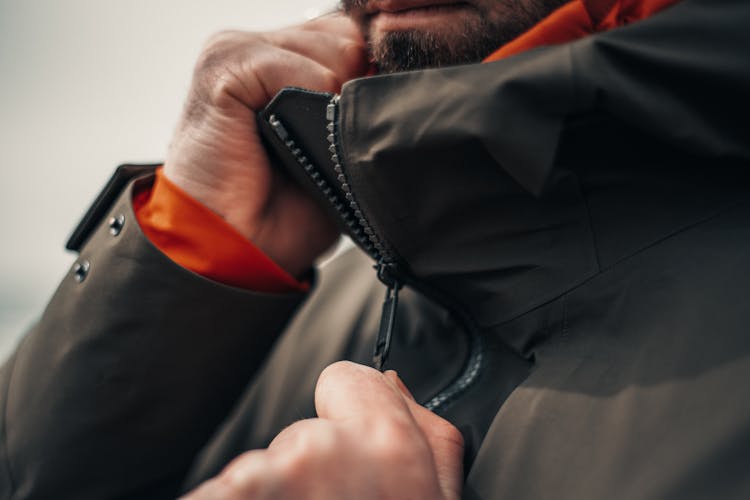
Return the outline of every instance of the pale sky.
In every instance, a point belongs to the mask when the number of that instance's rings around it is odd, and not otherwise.
[[[204,40],[213,32],[222,29],[264,30],[297,22],[331,9],[336,1],[316,0],[127,0],[0,0],[0,219],[0,360],[5,356],[18,335],[42,310],[57,284],[73,262],[74,255],[63,251],[64,241],[118,163],[162,160],[188,86],[193,62]]]

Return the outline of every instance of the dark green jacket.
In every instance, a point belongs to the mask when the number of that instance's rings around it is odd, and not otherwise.
[[[74,236],[81,255],[37,324],[0,372],[0,499],[169,498],[217,473],[234,455],[265,445],[288,423],[313,415],[312,391],[319,372],[341,358],[370,362],[385,288],[377,280],[368,254],[385,264],[386,278],[403,283],[388,367],[397,370],[418,398],[453,422],[466,437],[467,499],[750,499],[750,288],[750,4],[743,0],[686,0],[651,19],[567,45],[541,49],[500,62],[369,78],[347,83],[338,101],[326,95],[287,90],[260,117],[278,162],[309,187],[366,252],[351,251],[321,270],[311,297],[259,294],[215,284],[175,265],[148,242],[135,221],[131,206],[132,182],[115,201],[102,197]]]

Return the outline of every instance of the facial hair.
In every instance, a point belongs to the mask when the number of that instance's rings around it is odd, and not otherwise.
[[[343,10],[358,21],[367,41],[370,57],[381,73],[388,73],[479,62],[500,47],[526,31],[568,0],[490,0],[476,5],[480,15],[463,21],[461,26],[454,26],[449,30],[417,30],[391,31],[379,34],[371,34],[367,18],[358,14],[365,8],[368,0],[342,0]]]

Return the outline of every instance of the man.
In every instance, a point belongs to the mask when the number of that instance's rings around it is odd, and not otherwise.
[[[748,215],[748,59],[750,8],[740,1],[618,2],[527,2],[349,2],[344,7],[360,29],[335,16],[271,34],[224,33],[213,39],[199,61],[188,101],[161,174],[128,166],[120,176],[144,172],[121,193],[117,178],[72,238],[82,254],[43,316],[2,372],[3,408],[0,490],[9,498],[169,497],[183,491],[193,498],[746,498],[750,492],[746,438],[750,426],[748,312],[742,301],[750,273]],[[312,262],[335,238],[343,226],[366,254],[349,252],[312,277]],[[391,74],[342,83],[369,71],[360,31],[379,70]],[[388,373],[338,361],[368,362],[373,347]],[[389,291],[381,316],[382,289],[370,267],[374,260]],[[452,65],[480,60],[499,46],[495,64]],[[317,289],[290,321],[306,288]],[[270,101],[286,85],[320,92],[287,91]]]

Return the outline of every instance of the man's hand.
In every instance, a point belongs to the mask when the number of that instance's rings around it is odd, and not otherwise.
[[[294,276],[299,277],[311,266],[315,258],[335,241],[337,234],[335,226],[314,203],[297,188],[273,171],[256,128],[255,116],[283,86],[298,86],[320,91],[338,92],[344,82],[363,74],[367,66],[363,40],[355,26],[343,16],[331,15],[291,28],[269,33],[224,32],[214,36],[207,45],[198,61],[184,112],[171,143],[164,170],[166,176],[185,191],[221,216],[231,225]]]
[[[368,367],[346,362],[330,365],[321,375],[316,388],[315,403],[319,418],[299,421],[281,432],[266,450],[254,450],[241,455],[228,465],[220,475],[204,484],[187,496],[185,500],[288,499],[416,499],[455,500],[461,497],[463,440],[458,430],[446,421],[417,404],[394,372],[381,373]]]

